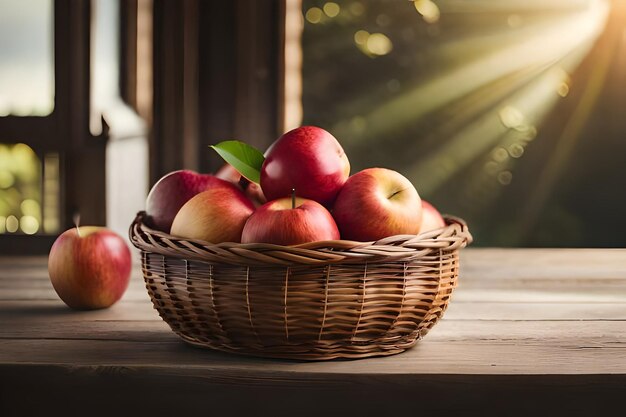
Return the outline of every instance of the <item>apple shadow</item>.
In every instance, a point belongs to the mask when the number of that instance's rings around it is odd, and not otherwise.
[[[29,317],[40,317],[63,316],[75,315],[76,313],[80,313],[81,311],[72,309],[61,303],[56,304],[9,305],[0,306],[0,314],[4,317],[18,316],[22,318]]]

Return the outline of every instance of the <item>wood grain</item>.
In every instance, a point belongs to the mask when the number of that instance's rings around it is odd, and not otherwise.
[[[366,361],[337,361],[325,363],[307,363],[277,360],[259,360],[188,347],[182,342],[166,333],[157,336],[139,331],[137,340],[95,339],[0,339],[0,364],[21,358],[20,362],[76,367],[87,366],[119,366],[138,369],[146,367],[185,369],[187,375],[212,375],[216,377],[222,372],[252,372],[258,377],[271,378],[272,373],[287,373],[282,378],[307,378],[309,373],[340,374],[451,374],[471,376],[480,374],[519,375],[626,374],[626,345],[623,337],[619,340],[572,337],[567,340],[535,338],[486,336],[473,340],[465,336],[421,342],[414,348],[389,360],[379,358]]]
[[[461,415],[529,415],[534,413],[571,416],[594,415],[618,405],[626,383],[626,250],[599,250],[469,249],[462,252],[460,285],[443,320],[411,351],[391,357],[317,363],[248,358],[189,347],[173,334],[151,306],[137,266],[124,300],[107,310],[73,312],[58,299],[48,280],[45,258],[0,258],[0,415],[39,415],[59,398],[65,398],[70,416],[111,394],[128,410],[162,416],[167,412],[194,412],[211,403],[216,414],[289,415],[294,408],[303,416],[332,411],[365,415],[386,415],[415,409],[417,401],[421,412]],[[167,392],[168,403],[144,401],[156,392]],[[107,415],[114,411],[105,405],[92,415]],[[35,391],[44,403],[24,400]],[[68,397],[67,389],[80,395]]]

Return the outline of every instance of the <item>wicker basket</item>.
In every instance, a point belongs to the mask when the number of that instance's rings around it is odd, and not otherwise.
[[[458,275],[458,251],[472,240],[465,222],[448,216],[446,228],[421,234],[394,236],[376,242],[330,241],[287,247],[268,244],[213,244],[183,239],[150,229],[144,223],[145,213],[138,214],[130,229],[130,240],[141,251],[142,267],[147,289],[155,308],[176,334],[193,345],[247,355],[312,360],[340,358],[359,358],[400,353],[413,346],[439,320],[446,308]]]

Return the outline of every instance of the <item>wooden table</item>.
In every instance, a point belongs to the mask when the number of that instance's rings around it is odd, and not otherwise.
[[[177,415],[184,412],[207,415],[276,416],[332,415],[383,416],[434,413],[459,416],[564,415],[596,416],[615,407],[623,414],[626,385],[626,250],[542,250],[466,249],[462,253],[460,285],[443,320],[411,351],[393,357],[313,363],[246,358],[189,347],[177,338],[152,308],[137,267],[125,298],[109,310],[82,312],[69,311],[57,298],[48,280],[45,258],[0,258],[0,416],[23,415],[130,415]]]

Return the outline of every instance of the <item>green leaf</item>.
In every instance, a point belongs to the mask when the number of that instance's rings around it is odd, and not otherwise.
[[[250,181],[259,184],[260,182],[260,172],[265,158],[261,152],[255,148],[243,142],[233,140],[231,141],[224,141],[210,147],[216,151],[224,160],[235,168],[239,173]]]

